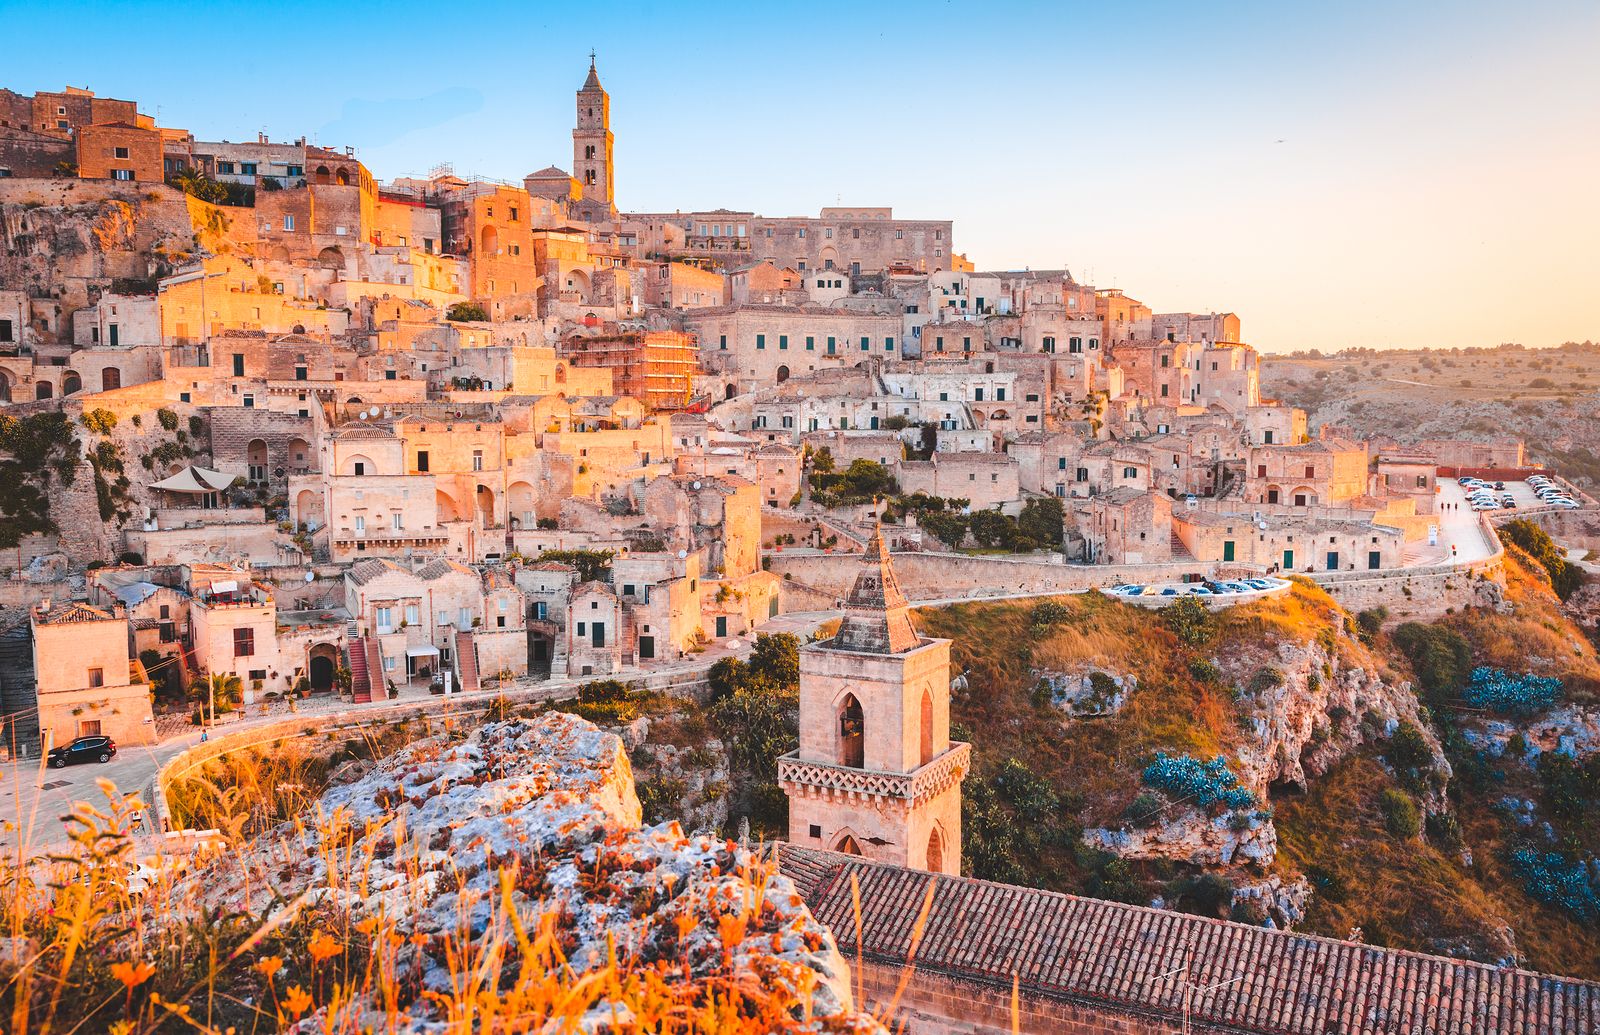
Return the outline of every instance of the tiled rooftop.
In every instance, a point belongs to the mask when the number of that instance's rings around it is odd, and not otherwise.
[[[887,963],[902,962],[929,883],[936,889],[926,931],[916,958],[917,968],[1009,988],[1014,973],[1026,993],[1181,1020],[1185,983],[1211,990],[1193,994],[1192,1020],[1210,1030],[1267,1035],[1595,1035],[1600,1032],[1600,984],[1116,903],[872,863],[853,857],[783,844],[779,849],[780,869],[794,881],[815,915],[831,928],[842,950],[857,943],[850,877],[860,888],[863,955]]]

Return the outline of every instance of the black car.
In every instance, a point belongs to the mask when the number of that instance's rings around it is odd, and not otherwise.
[[[55,768],[61,768],[67,765],[95,761],[103,763],[109,762],[116,754],[117,748],[113,739],[106,736],[84,736],[76,739],[66,746],[52,749],[48,756],[48,764]]]

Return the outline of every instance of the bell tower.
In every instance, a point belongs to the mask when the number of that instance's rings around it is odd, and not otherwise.
[[[789,798],[789,841],[793,844],[857,854],[884,863],[953,874],[961,872],[960,785],[970,765],[970,744],[949,741],[949,640],[924,638],[915,630],[879,527],[874,532],[845,605],[843,622],[833,639],[801,647],[799,748],[779,760],[779,781]]]
[[[579,218],[592,223],[609,220],[615,217],[613,139],[609,118],[609,96],[600,83],[595,65],[595,53],[591,51],[591,64],[586,81],[576,95],[576,123],[573,132],[574,152],[573,177],[581,187],[582,193],[577,206]]]

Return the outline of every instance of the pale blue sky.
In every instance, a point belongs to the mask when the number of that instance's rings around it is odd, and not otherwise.
[[[1069,267],[1085,282],[1120,287],[1161,311],[1231,309],[1242,315],[1246,338],[1264,349],[1551,343],[1600,335],[1600,5],[1591,0],[1543,3],[1287,4],[472,4],[22,3],[0,0],[3,35],[54,44],[5,48],[0,85],[26,92],[69,84],[139,101],[144,111],[206,139],[309,136],[326,145],[352,144],[379,178],[424,173],[435,164],[511,181],[551,163],[570,168],[573,101],[593,45],[612,101],[620,205],[626,209],[748,208],[768,215],[811,214],[824,204],[893,205],[902,216],[954,218],[956,243],[982,268]]]

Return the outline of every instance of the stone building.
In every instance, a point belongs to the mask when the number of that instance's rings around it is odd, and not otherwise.
[[[800,748],[779,759],[779,782],[789,797],[789,843],[827,849],[905,867],[956,874],[961,868],[960,784],[970,766],[970,745],[949,740],[949,640],[923,638],[915,630],[880,530],[875,530],[850,594],[845,598],[843,622],[833,639],[804,645],[800,653]]]
[[[120,747],[156,743],[148,679],[133,654],[133,634],[126,614],[119,606],[103,609],[76,602],[54,605],[47,599],[31,611],[34,673],[36,677],[39,727],[47,747],[63,746],[80,736],[110,735]]]
[[[616,394],[636,398],[654,411],[674,411],[684,409],[690,401],[694,380],[700,374],[699,354],[690,336],[674,331],[649,331],[596,336],[574,335],[561,346],[560,355],[574,367],[610,369]]]

